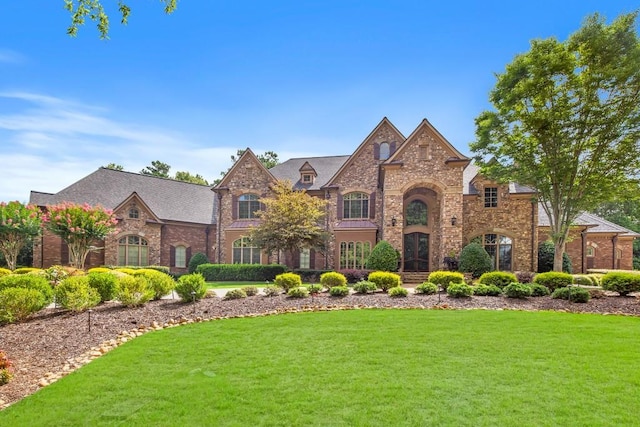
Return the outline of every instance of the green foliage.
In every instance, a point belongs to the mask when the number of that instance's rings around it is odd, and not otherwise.
[[[370,281],[366,280],[362,280],[353,285],[353,289],[355,293],[362,294],[366,294],[375,292],[377,290],[378,286],[374,283]]]
[[[465,246],[462,250],[460,256],[459,266],[458,268],[460,272],[467,273],[471,273],[473,278],[478,278],[483,274],[492,270],[493,268],[493,263],[491,258],[482,245],[474,242]]]
[[[428,295],[437,293],[439,289],[437,284],[428,281],[423,283],[416,286],[415,291],[416,294],[423,294]]]
[[[189,172],[185,171],[177,171],[174,177],[175,180],[179,181],[208,186],[209,184],[207,180],[199,174],[194,175]]]
[[[254,286],[246,286],[248,287],[244,287],[243,289],[247,296],[254,296],[258,294],[258,288]]]
[[[269,285],[264,288],[264,290],[265,296],[270,297],[276,296],[280,294],[281,294],[282,290],[283,289],[278,286],[274,285]]]
[[[287,295],[288,297],[295,298],[305,298],[309,296],[309,291],[306,287],[298,286],[300,287],[295,287],[288,290]]]
[[[625,296],[633,292],[640,292],[640,273],[620,272],[610,272],[602,276],[601,285],[604,290],[618,292],[621,296]]]
[[[122,304],[128,307],[134,307],[143,305],[154,297],[154,291],[149,285],[148,280],[143,276],[124,276],[119,279],[118,289],[116,297]]]
[[[345,286],[347,282],[346,277],[341,273],[335,272],[327,272],[321,275],[320,280],[321,285],[328,289],[335,286]]]
[[[310,284],[312,285],[308,285],[307,289],[309,292],[309,293],[313,295],[318,294],[323,290],[323,286],[319,284]]]
[[[13,274],[20,275],[30,274],[35,273],[39,273],[43,271],[43,270],[38,268],[32,267],[19,267],[21,268],[16,268],[13,272]]]
[[[205,297],[207,290],[206,281],[202,274],[196,273],[181,276],[176,284],[175,291],[183,301],[188,302],[195,300],[199,300]]]
[[[9,270],[15,270],[18,257],[22,248],[32,239],[40,234],[42,221],[40,211],[37,206],[29,205],[25,205],[16,201],[6,203],[0,201],[0,252],[4,258]]]
[[[408,295],[408,290],[405,288],[401,286],[397,286],[388,289],[388,295],[391,297],[407,297]]]
[[[151,269],[141,269],[134,271],[134,276],[143,275],[148,281],[150,286],[154,292],[154,300],[157,300],[168,294],[174,289],[176,284],[172,277],[162,272]]]
[[[401,285],[401,279],[399,275],[395,273],[383,271],[374,271],[369,274],[368,280],[374,283],[377,287],[385,292],[392,287],[396,287]]]
[[[199,266],[205,264],[209,264],[209,260],[205,254],[200,252],[197,253],[191,256],[188,263],[188,271],[189,273],[200,272],[198,269]]]
[[[96,289],[100,297],[101,302],[109,301],[115,299],[117,293],[118,281],[117,277],[113,273],[105,272],[92,272],[87,275],[88,283],[92,288]]]
[[[274,283],[281,288],[286,292],[291,289],[295,287],[301,287],[302,283],[300,276],[294,273],[283,273],[276,276]]]
[[[538,248],[538,272],[541,273],[546,272],[553,271],[554,258],[555,250],[553,242],[549,241],[541,242]],[[572,272],[572,264],[569,255],[565,252],[563,255],[563,259],[562,268],[563,272],[570,273]]]
[[[398,253],[389,242],[382,240],[377,243],[371,252],[365,263],[368,270],[372,270],[394,272],[398,270]]]
[[[532,288],[528,285],[515,282],[504,287],[503,291],[505,295],[509,298],[523,299],[532,295]]]
[[[158,160],[153,160],[151,164],[140,171],[140,174],[145,175],[154,176],[162,178],[170,178],[169,172],[172,167],[166,163],[162,162]]]
[[[273,281],[277,275],[284,273],[286,270],[286,266],[275,264],[268,265],[256,264],[202,264],[197,267],[196,272],[204,276],[206,281],[212,282],[231,281]]]
[[[502,294],[502,289],[494,284],[489,285],[481,283],[473,287],[473,294],[479,296],[498,296]]]
[[[0,289],[0,323],[9,323],[18,322],[26,319],[27,317],[45,307],[45,299],[42,293],[34,289],[15,287]]]
[[[517,283],[517,279],[515,274],[507,272],[497,271],[484,273],[479,279],[479,283],[490,285],[495,285],[499,287],[499,288],[503,288],[508,285],[512,283]]]
[[[0,278],[0,290],[10,288],[22,288],[35,290],[41,293],[43,297],[42,305],[37,309],[39,310],[50,304],[53,300],[53,291],[51,286],[44,277],[28,274],[21,274],[19,275],[13,274],[1,277]]]
[[[573,274],[573,280],[574,284],[584,286],[598,286],[589,275],[585,274]]]
[[[54,290],[57,305],[75,312],[80,312],[93,307],[99,304],[101,299],[99,292],[94,288],[89,285],[89,278],[85,276],[66,277]]]
[[[247,298],[247,295],[243,288],[238,288],[236,289],[232,289],[227,292],[224,297],[224,299],[230,300],[235,299],[240,299]]]
[[[547,287],[551,291],[555,290],[556,288],[568,286],[573,283],[573,277],[568,273],[554,272],[550,272],[540,273],[536,275],[534,279],[534,283],[542,285]]]
[[[334,286],[329,289],[329,292],[331,296],[337,297],[341,297],[349,295],[349,289],[346,285],[344,286]]]
[[[11,274],[12,273],[11,270],[4,268],[0,268],[0,277]]]
[[[4,352],[0,349],[0,386],[8,383],[12,379],[13,375],[11,369],[12,364]]]
[[[447,293],[450,297],[456,298],[469,297],[473,295],[473,287],[464,283],[457,283],[451,282],[446,289]]]
[[[531,287],[532,293],[531,295],[534,297],[539,297],[546,296],[550,294],[550,290],[545,286],[535,283],[528,285]]]
[[[318,283],[321,275],[329,271],[333,271],[334,270],[314,269],[295,269],[292,271],[300,276],[303,283]]]
[[[461,272],[441,271],[434,271],[429,274],[427,281],[433,283],[442,287],[446,291],[450,283],[464,283],[464,276]]]
[[[555,299],[561,299],[568,300],[574,302],[581,303],[585,303],[589,301],[591,297],[589,291],[586,289],[574,286],[568,287],[563,287],[555,289],[552,294],[551,297]]]

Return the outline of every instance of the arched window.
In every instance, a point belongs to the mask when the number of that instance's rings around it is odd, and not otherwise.
[[[384,142],[380,144],[379,160],[387,160],[390,156],[390,145],[388,142]]]
[[[595,247],[588,245],[586,249],[586,256],[589,257],[595,257]]]
[[[132,207],[129,209],[128,216],[131,219],[138,219],[139,217],[139,211],[136,207]]]
[[[175,247],[175,267],[180,268],[186,268],[187,261],[186,259],[187,249],[184,245],[179,245]]]
[[[512,271],[513,268],[512,263],[512,254],[513,246],[512,239],[504,235],[494,234],[485,234],[472,240],[479,243],[480,243],[491,257],[495,270],[504,271]]]
[[[149,258],[148,243],[144,238],[134,235],[126,236],[119,239],[118,254],[118,265],[143,266],[149,265]]]
[[[255,194],[243,194],[238,199],[238,219],[252,219],[257,217],[256,212],[260,210],[259,196]]]
[[[356,192],[347,194],[343,198],[343,218],[348,219],[365,219],[369,218],[369,195],[364,193]]]
[[[236,240],[233,243],[232,263],[237,264],[260,264],[260,249],[253,244],[247,237],[243,237]]]
[[[417,225],[428,225],[428,210],[427,205],[423,202],[419,200],[414,200],[409,203],[406,209],[405,216],[405,222],[406,226]]]

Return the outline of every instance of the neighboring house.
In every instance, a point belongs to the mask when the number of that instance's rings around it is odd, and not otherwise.
[[[442,269],[445,257],[459,255],[463,246],[473,241],[479,241],[492,257],[497,269],[509,271],[536,271],[538,243],[548,235],[548,220],[535,201],[535,190],[515,184],[499,185],[487,179],[425,119],[408,137],[403,136],[388,119],[384,118],[351,155],[290,159],[268,170],[248,148],[215,188],[102,168],[55,195],[32,192],[31,202],[43,206],[64,201],[98,204],[115,210],[120,221],[118,233],[104,242],[104,252],[93,254],[89,264],[128,265],[142,263],[169,265],[173,271],[182,272],[191,253],[204,252],[213,263],[258,263],[285,262],[292,268],[327,269],[364,269],[365,260],[377,242],[384,238],[401,253],[401,270],[405,272],[424,272]],[[278,254],[265,254],[247,238],[251,227],[259,222],[255,212],[263,208],[260,200],[271,195],[270,186],[278,180],[289,180],[294,188],[328,201],[323,226],[330,236],[324,248],[301,248],[294,259],[281,259]],[[632,240],[640,235],[585,212],[572,228],[568,249],[576,273],[591,268],[632,268]],[[65,263],[64,245],[50,235],[45,235],[40,246],[36,247],[35,264],[44,266]]]

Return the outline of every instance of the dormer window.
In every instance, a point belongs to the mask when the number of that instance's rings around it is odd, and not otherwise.
[[[306,184],[310,184],[313,183],[313,178],[314,178],[313,174],[304,173],[306,174],[302,174],[301,179],[302,183]]]
[[[139,217],[139,211],[136,207],[132,207],[129,209],[128,216],[131,219],[138,219]]]

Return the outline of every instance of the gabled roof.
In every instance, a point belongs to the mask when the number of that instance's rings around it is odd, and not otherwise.
[[[254,160],[265,173],[275,181],[275,179],[268,169],[266,168],[249,147],[247,147],[244,152],[236,162],[232,166],[230,170],[226,173],[221,181],[213,188],[215,192],[215,189],[223,188],[227,187],[228,182],[235,173],[236,169],[240,168],[246,162],[251,160],[248,159]]]
[[[589,233],[613,233],[628,237],[640,237],[640,234],[604,219],[594,214],[587,212],[581,212],[573,223],[574,225],[587,227]],[[550,227],[550,221],[541,204],[539,204],[538,219],[538,226]]]
[[[294,189],[318,190],[328,182],[350,157],[347,154],[342,156],[312,157],[290,159],[273,167],[269,170],[274,177],[279,180],[287,180],[291,182]],[[317,175],[312,184],[300,182],[300,170],[305,164],[309,164],[315,171]]]
[[[477,165],[473,164],[469,164],[463,171],[463,195],[477,195],[478,191],[473,183],[480,174],[480,169]],[[509,183],[509,194],[520,194],[535,193],[535,191],[529,187],[515,183]]]
[[[44,193],[31,191],[30,203],[43,206],[64,202],[81,203],[86,203],[90,205],[100,205],[108,209],[115,209],[135,192],[139,197],[158,218],[164,221],[178,221],[205,224],[215,223],[214,207],[215,195],[208,186],[122,171],[101,168],[55,194]]]
[[[112,210],[117,211],[123,207],[129,204],[133,201],[133,202],[138,203],[149,213],[154,220],[160,222],[161,220],[153,211],[135,191],[130,196]]]

